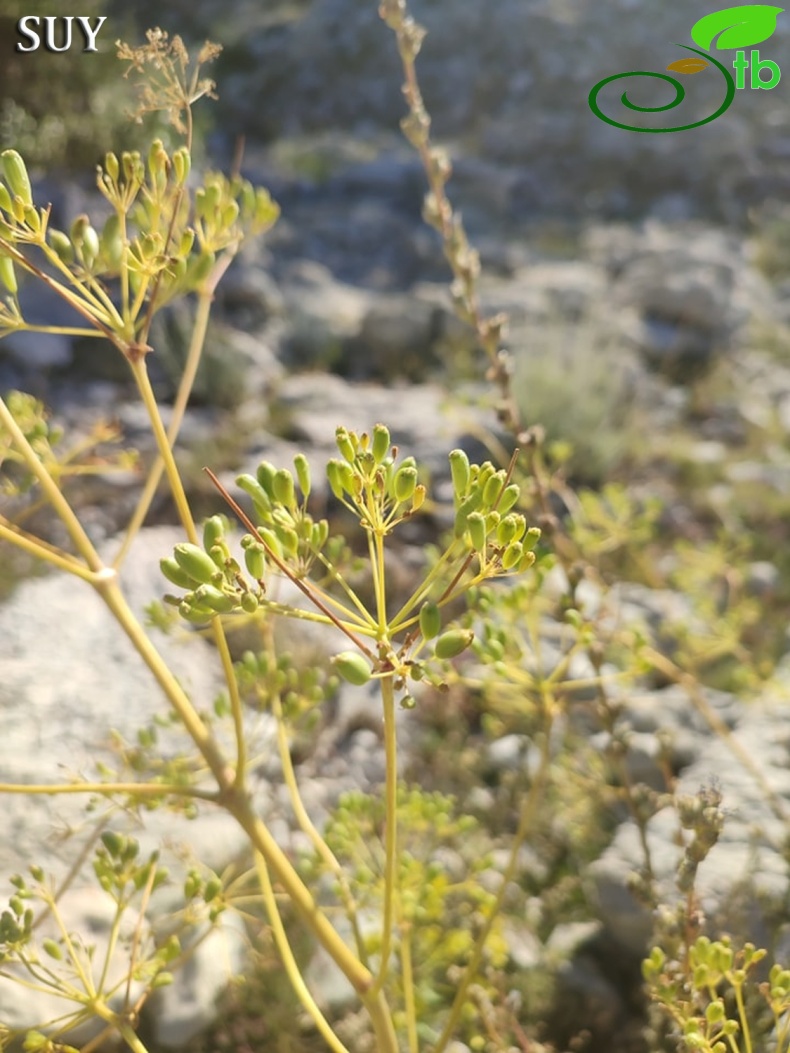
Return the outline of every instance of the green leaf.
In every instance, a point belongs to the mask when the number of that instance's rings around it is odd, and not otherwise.
[[[705,16],[694,24],[691,31],[691,37],[698,46],[706,50],[712,47],[714,39],[718,37],[716,44],[717,49],[735,49],[749,47],[767,40],[775,31],[777,16],[785,9],[768,5],[742,5],[714,12]]]

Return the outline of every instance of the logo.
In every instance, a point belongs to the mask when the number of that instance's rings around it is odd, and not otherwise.
[[[780,82],[781,72],[778,64],[769,58],[763,58],[756,46],[768,40],[775,30],[777,18],[784,8],[759,4],[736,6],[708,14],[695,23],[689,35],[697,46],[676,45],[691,53],[670,63],[665,69],[670,72],[634,71],[615,74],[598,82],[589,93],[588,102],[593,113],[601,120],[617,128],[642,133],[665,133],[689,130],[709,123],[723,114],[734,100],[736,91],[747,87],[747,69],[749,73],[748,87],[753,90],[770,90]],[[626,91],[619,99],[626,108],[639,113],[664,113],[682,104],[686,94],[683,84],[669,73],[689,76],[706,71],[717,71],[723,77],[725,92],[723,102],[713,114],[692,123],[662,128],[642,127],[620,122],[604,114],[598,104],[599,93],[610,83],[630,77],[648,77],[667,82],[673,86],[675,94],[674,100],[659,106],[642,106],[630,100]],[[710,53],[713,47],[719,51],[736,50],[735,58],[731,62],[735,77],[725,64]]]

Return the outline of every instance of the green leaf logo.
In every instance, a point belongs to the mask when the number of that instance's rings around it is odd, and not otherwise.
[[[760,4],[736,6],[709,14],[695,23],[691,31],[691,37],[698,46],[706,50],[712,47],[714,39],[718,38],[716,44],[717,49],[735,49],[749,47],[767,40],[775,31],[777,16],[785,9],[778,7]]]

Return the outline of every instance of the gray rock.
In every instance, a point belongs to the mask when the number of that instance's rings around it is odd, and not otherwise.
[[[182,939],[182,948],[189,949],[191,953],[184,966],[176,971],[173,984],[154,991],[146,1006],[146,1016],[152,1019],[156,1042],[162,1046],[177,1049],[183,1047],[208,1027],[216,1016],[215,1005],[217,998],[227,987],[233,978],[243,973],[248,957],[248,939],[242,920],[231,910],[222,915],[217,926],[202,931],[194,930],[190,939]]]

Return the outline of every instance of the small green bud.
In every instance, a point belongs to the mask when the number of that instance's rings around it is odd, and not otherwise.
[[[311,479],[309,463],[304,454],[300,453],[294,457],[294,465],[300,489],[305,499],[309,497],[311,490]]]
[[[191,589],[195,587],[195,580],[181,568],[174,558],[170,557],[166,557],[160,560],[160,568],[164,576],[173,584],[186,589]]]
[[[347,651],[336,655],[330,660],[341,677],[353,685],[360,686],[368,682],[371,677],[371,668],[366,659],[359,652]]]
[[[523,543],[525,551],[532,551],[537,544],[541,536],[541,530],[537,527],[530,527],[527,531],[523,539]]]
[[[438,606],[434,602],[426,601],[421,607],[419,615],[419,621],[420,629],[424,638],[428,640],[432,639],[438,635],[441,630],[442,617]]]
[[[451,451],[449,455],[453,487],[456,498],[459,500],[463,499],[466,494],[469,485],[470,477],[470,466],[468,457],[464,451],[459,448]]]
[[[400,502],[406,502],[411,500],[415,493],[418,475],[417,469],[408,465],[404,465],[396,473],[393,482],[393,490],[396,500]]]
[[[341,426],[336,429],[336,443],[341,454],[349,464],[353,464],[356,457],[358,441],[355,443],[356,436],[351,433],[345,428]]]
[[[208,554],[202,549],[192,543],[182,543],[175,546],[174,551],[174,557],[179,566],[196,581],[203,584],[209,584],[213,583],[217,570],[217,566]]]
[[[471,512],[467,518],[467,528],[470,534],[473,548],[478,552],[484,552],[486,545],[486,526],[485,519],[480,512]]]
[[[287,508],[292,508],[295,504],[295,490],[293,477],[287,469],[279,469],[274,476],[273,485],[275,499]]]
[[[437,657],[444,660],[453,658],[459,655],[470,646],[474,638],[473,630],[463,629],[455,629],[447,632],[438,638],[435,647],[435,653]]]
[[[382,424],[375,424],[373,429],[372,452],[376,464],[381,464],[390,452],[391,440],[390,433],[387,427]]]
[[[33,205],[31,185],[25,164],[20,154],[16,150],[8,149],[0,153],[5,180],[13,196],[18,196],[25,205]]]
[[[12,211],[12,199],[7,187],[2,183],[0,183],[0,208],[9,215]]]

